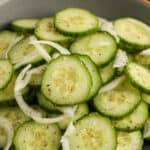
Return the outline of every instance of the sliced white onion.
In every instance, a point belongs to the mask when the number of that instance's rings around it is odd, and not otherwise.
[[[70,135],[74,132],[75,132],[75,127],[72,122],[71,122],[65,132],[61,139],[62,146],[63,150],[70,150],[69,141],[68,139]]]
[[[37,122],[45,124],[54,123],[61,122],[61,121],[66,119],[68,117],[65,115],[59,115],[61,116],[50,118],[34,117],[34,115],[32,119],[36,121]]]
[[[41,56],[48,62],[50,62],[52,59],[51,57],[40,44],[46,44],[51,46],[57,49],[60,53],[65,54],[70,54],[69,50],[68,50],[60,45],[54,42],[48,41],[39,41],[33,36],[31,37],[30,38],[30,43],[34,45],[38,51]],[[33,53],[32,54],[32,55],[24,57],[22,60],[18,60],[12,63],[16,64],[14,66],[15,69],[17,69],[21,66],[28,62],[33,60],[36,54],[35,52]],[[58,57],[60,55],[59,53],[55,53],[54,57],[53,55],[53,59],[54,59]]]
[[[27,105],[24,100],[21,92],[23,88],[25,88],[30,80],[30,77],[28,77],[24,78],[26,73],[27,73],[27,72],[31,67],[31,65],[28,65],[28,66],[24,68],[18,76],[16,80],[15,87],[14,92],[15,90],[15,97],[18,104],[22,111],[28,116],[30,116],[32,114],[34,116],[40,116],[38,117],[42,116],[42,114],[36,111]]]
[[[35,53],[37,52],[33,52],[30,56],[28,55],[23,58],[24,59],[17,60],[13,62],[15,70],[16,69],[17,69],[23,65],[33,60],[37,54]]]
[[[73,117],[75,112],[77,108],[76,104],[75,106],[65,107],[56,107],[59,111],[67,115],[68,116]]]
[[[48,62],[52,59],[51,57],[40,44],[35,43],[33,42],[37,39],[33,36],[31,37],[30,38],[31,43],[30,41],[30,43],[34,45],[36,48],[36,49],[41,56]],[[29,55],[26,56],[22,59],[17,60],[13,62],[15,70],[16,69],[17,69],[23,65],[31,61],[35,58],[36,55],[37,57],[37,52],[35,51],[33,52]]]
[[[33,36],[31,36],[30,39],[30,44],[34,45],[34,46],[40,55],[48,62],[50,62],[52,58],[51,57],[47,52],[39,43],[35,43],[35,42],[37,39]]]
[[[98,17],[99,21],[99,30],[101,30],[101,26],[106,23],[110,23],[111,22],[106,19],[101,17]]]
[[[40,74],[45,70],[46,66],[47,65],[41,65],[41,66],[34,68],[28,71],[27,74]]]
[[[54,59],[55,59],[60,56],[60,53],[56,52],[52,55],[53,60]]]
[[[24,78],[27,71],[28,73],[28,71],[31,67],[31,65],[29,65],[25,67],[18,76],[16,80],[15,86],[14,90],[17,92],[21,90],[27,85],[27,80],[25,84]]]
[[[54,118],[43,118],[41,112],[39,112],[35,110],[31,107],[25,102],[21,92],[23,88],[25,88],[29,82],[31,78],[31,73],[32,72],[28,73],[30,71],[28,71],[31,67],[31,65],[29,65],[23,69],[18,76],[16,80],[15,87],[15,96],[17,103],[22,111],[28,116],[32,118],[34,120],[40,123],[54,123],[59,122],[67,118],[67,113],[64,113],[64,114]],[[33,70],[31,71],[35,73],[37,70],[34,72]]]
[[[30,117],[37,122],[42,123],[47,123],[45,124],[50,123],[54,123],[59,122],[67,118],[67,116],[65,115],[61,115],[57,117],[51,118],[43,118],[41,113],[35,110],[25,103],[25,102],[22,95],[20,94],[19,96],[18,92],[16,95],[15,93],[16,99],[16,100],[20,108],[26,115]]]
[[[6,60],[8,57],[8,53],[14,45],[18,42],[23,39],[24,36],[22,35],[20,36],[19,36],[13,40],[7,49],[5,55]]]
[[[61,54],[70,54],[69,50],[54,42],[50,41],[41,40],[37,41],[39,40],[35,40],[30,43],[41,44],[45,44],[49,45],[54,48],[58,50]]]
[[[2,127],[5,131],[7,139],[6,137],[6,143],[4,148],[2,149],[5,150],[9,150],[11,145],[12,145],[12,142],[14,134],[14,130],[12,126],[12,125],[8,119],[4,118],[0,118],[0,127]]]
[[[150,48],[146,49],[139,53],[141,55],[150,55]]]
[[[120,49],[119,49],[115,58],[115,60],[113,66],[115,68],[121,68],[125,66],[126,66],[126,65],[128,62],[128,57],[125,51],[124,51]]]
[[[118,86],[125,78],[126,77],[123,76],[119,77],[115,79],[101,88],[99,91],[99,94],[112,90]]]
[[[113,36],[115,37],[113,38],[115,38],[118,43],[120,40],[117,34],[117,33],[114,28],[112,22],[109,21],[103,18],[100,18],[99,16],[99,30],[105,31],[108,32]]]

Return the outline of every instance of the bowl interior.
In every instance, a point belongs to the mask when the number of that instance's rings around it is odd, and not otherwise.
[[[78,7],[85,8],[91,11],[99,16],[109,19],[113,19],[119,17],[127,16],[134,17],[140,19],[149,24],[150,24],[150,4],[149,6],[145,4],[142,3],[141,0],[90,0],[0,0],[0,28],[2,28],[6,26],[10,21],[17,18],[26,17],[37,17],[39,18],[45,16],[51,16],[55,12],[60,9],[67,7]],[[144,149],[145,150],[150,150],[150,144],[149,144],[145,142]]]
[[[1,0],[0,3],[0,26],[1,28],[5,25],[9,23],[11,20],[22,17],[36,17],[49,16],[53,14],[58,10],[67,7],[80,7],[88,9],[100,16],[105,17],[109,19],[113,19],[118,17],[129,16],[138,18],[150,24],[150,6],[147,5],[142,3],[141,0],[90,0],[42,0]]]

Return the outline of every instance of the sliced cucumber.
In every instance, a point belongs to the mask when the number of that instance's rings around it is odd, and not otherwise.
[[[50,101],[40,92],[38,92],[37,95],[39,105],[43,108],[49,111],[55,112],[59,111],[58,110],[54,104]]]
[[[87,116],[84,117],[75,124],[75,131],[68,137],[70,148],[70,150],[84,150],[82,149],[91,150],[115,150],[116,148],[116,134],[114,129],[109,119],[102,116],[97,113],[92,113]]]
[[[3,117],[8,119],[12,124],[15,129],[16,129],[20,126],[19,125],[26,121],[28,121],[31,119],[23,113],[20,109],[21,108],[15,107],[1,107],[0,112],[0,117]]]
[[[79,35],[86,34],[94,32],[98,30],[98,24],[99,26],[98,19],[95,15],[88,11],[80,8],[68,8],[57,12],[54,19],[54,23],[56,28],[61,32],[66,33],[64,34]]]
[[[54,22],[52,17],[48,17],[50,18],[44,18],[40,20],[40,21],[36,27],[35,31],[35,35],[40,39],[53,41],[56,42],[68,42],[73,40],[73,38],[69,36],[66,36],[62,34],[57,31],[56,30],[54,26]]]
[[[97,32],[99,33],[92,34],[82,37],[78,39],[71,45],[70,49],[72,53],[82,54],[87,55],[91,58],[96,65],[101,66],[108,64],[115,56],[116,52],[117,52],[117,48],[115,40],[109,33],[103,32]]]
[[[0,106],[3,105],[7,105],[5,106],[10,105],[14,105],[12,104],[16,103],[14,93],[14,87],[17,76],[17,75],[18,74],[14,73],[12,78],[8,85],[4,88],[5,89],[0,90]],[[27,92],[29,89],[27,86],[23,91],[24,94],[27,93]]]
[[[18,107],[2,107],[0,110],[0,118],[3,117],[1,118],[6,118],[11,122],[14,129],[15,130],[23,123],[31,119],[25,115]],[[0,148],[4,147],[6,140],[6,136],[5,132],[1,127],[0,130]]]
[[[127,131],[132,131],[140,129],[144,127],[144,125],[146,122],[148,118],[148,105],[146,103],[142,102],[141,102],[135,110],[130,114],[129,115],[117,120],[114,120],[113,122],[115,127],[120,130]]]
[[[92,85],[91,90],[89,95],[89,99],[93,97],[98,91],[102,84],[102,82],[99,74],[95,64],[93,62],[88,56],[84,55],[80,55],[79,57],[80,59],[85,65],[87,67],[92,79]]]
[[[131,62],[135,60],[135,56],[133,54],[129,53],[127,53],[128,58],[128,62]]]
[[[140,92],[135,88],[126,80],[125,80],[119,84],[116,88],[99,94],[95,97],[94,101],[94,105],[97,110],[103,114],[112,117],[120,117],[124,116],[128,114],[135,109],[136,106],[140,103],[141,97]]]
[[[143,139],[150,140],[150,117],[146,122],[144,126],[143,136],[145,138]]]
[[[132,62],[128,64],[126,68],[126,73],[129,79],[133,84],[134,85],[143,91],[143,92],[150,93],[150,71],[146,68],[138,64],[134,63],[132,63]]]
[[[139,64],[146,66],[150,66],[150,55],[143,55],[137,54],[135,57],[135,61]]]
[[[150,94],[148,94],[142,93],[142,99],[145,103],[150,104]]]
[[[68,126],[71,121],[76,122],[77,121],[89,113],[89,109],[87,104],[86,103],[82,103],[82,104],[77,105],[77,107],[73,117],[67,117],[66,119],[59,122],[58,125],[60,128],[60,129],[65,130]]]
[[[11,22],[11,24],[12,28],[16,31],[25,32],[32,32],[35,28],[36,26],[39,21],[39,19],[31,18],[25,18],[23,19],[17,19]]]
[[[87,104],[85,103],[77,105],[77,107],[73,117],[70,116],[66,117],[67,118],[63,120],[58,123],[58,126],[61,128],[59,129],[65,130],[71,121],[75,122],[76,121],[80,119],[82,117],[88,114],[89,113],[89,109]],[[57,107],[46,98],[42,95],[43,94],[39,92],[37,95],[39,104],[41,106],[45,109],[51,112],[49,113],[48,114],[49,117],[56,116],[60,115],[60,109]],[[52,113],[53,111],[53,115]]]
[[[0,103],[1,105],[9,103],[13,103],[15,100],[14,91],[14,87],[17,76],[18,75],[14,74],[13,77],[10,82],[7,86],[7,87],[1,90],[0,91]]]
[[[120,43],[120,47],[124,49],[124,50],[128,50],[130,52],[136,52],[145,48],[146,48],[150,47],[150,27],[142,22],[136,19],[132,18],[121,18],[114,21],[114,27],[117,32],[117,33],[121,40]]]
[[[127,132],[123,132],[119,131],[118,133],[117,131],[117,149],[115,150],[142,150],[143,142],[144,142],[143,139],[141,131]]]
[[[23,111],[19,109],[21,108],[15,107],[1,107],[0,112],[0,117],[3,117],[8,119],[12,124],[15,129],[17,129],[20,125],[21,124],[26,121],[29,121],[30,119],[31,118],[27,116],[22,112]]]
[[[38,61],[42,61],[42,58],[36,49],[31,43],[30,45],[30,36],[25,38],[19,42],[9,51],[8,55],[10,60],[12,64],[17,65],[16,69],[17,68],[30,63],[34,64],[40,62]],[[49,53],[53,51],[53,48],[50,47],[46,45],[44,45],[45,50]]]
[[[56,125],[54,124],[41,124],[34,122],[31,121],[31,122],[24,123],[23,125],[19,127],[15,135],[14,140],[14,145],[16,150],[29,150],[33,149],[40,150],[58,150],[60,146],[60,139],[61,135],[60,131]]]
[[[116,69],[114,67],[113,69],[113,64],[111,61],[107,66],[101,67],[99,69],[100,74],[102,81],[103,84],[105,84],[109,82],[111,80],[112,80],[115,74]]]
[[[1,31],[0,34],[0,59],[4,59],[8,50],[14,41],[17,37],[18,36],[15,32],[7,31]]]
[[[2,89],[6,87],[9,83],[10,79],[11,80],[13,73],[13,67],[11,63],[7,60],[0,60],[0,89]]]
[[[89,93],[91,89],[92,83],[91,77],[86,66],[82,63],[78,57],[74,56],[67,56],[63,55],[55,59],[48,65],[43,77],[42,86],[42,91],[45,96],[55,104],[62,105],[71,105],[84,102],[88,100],[89,96]]]

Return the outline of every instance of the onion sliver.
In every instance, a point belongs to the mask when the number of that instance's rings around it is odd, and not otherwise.
[[[118,86],[125,78],[125,76],[120,76],[122,77],[119,77],[110,82],[104,86],[99,90],[99,94],[102,93],[112,90]]]
[[[22,89],[26,87],[29,82],[31,78],[31,76],[34,71],[29,70],[31,67],[31,65],[29,65],[25,67],[20,73],[17,78],[15,86],[15,97],[18,104],[20,108],[26,115],[30,117],[34,120],[40,123],[54,123],[59,122],[65,119],[68,115],[68,114],[64,112],[68,112],[68,110],[65,110],[65,107],[63,111],[64,113],[64,114],[57,117],[51,118],[43,118],[41,113],[35,110],[28,105],[24,100],[22,94]],[[72,108],[73,112],[75,111],[74,107]],[[36,69],[35,71],[37,71]],[[70,114],[70,111],[69,112]]]
[[[30,43],[39,44],[45,44],[49,45],[54,48],[58,50],[61,54],[70,54],[69,50],[56,43],[51,41],[39,40],[35,40]]]
[[[65,132],[61,139],[62,146],[63,150],[70,150],[69,142],[68,138],[75,130],[75,128],[72,122],[71,122]]]
[[[36,40],[37,39],[33,36],[31,37],[30,38],[30,44],[34,45],[34,46],[38,52],[41,56],[42,58],[43,56],[43,60],[44,59],[48,62],[50,62],[52,58],[51,57],[46,51],[40,44],[35,42]]]

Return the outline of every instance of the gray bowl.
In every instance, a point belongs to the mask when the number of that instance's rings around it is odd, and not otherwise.
[[[58,10],[67,7],[78,7],[85,8],[90,10],[96,14],[102,17],[104,17],[108,19],[113,19],[118,17],[129,16],[137,18],[142,20],[149,24],[150,24],[150,4],[149,6],[140,2],[143,0],[0,0],[0,28],[2,28],[8,24],[11,20],[22,17],[38,17],[49,16],[53,14]],[[142,150],[150,150],[150,142],[149,144],[145,142],[144,149]]]

